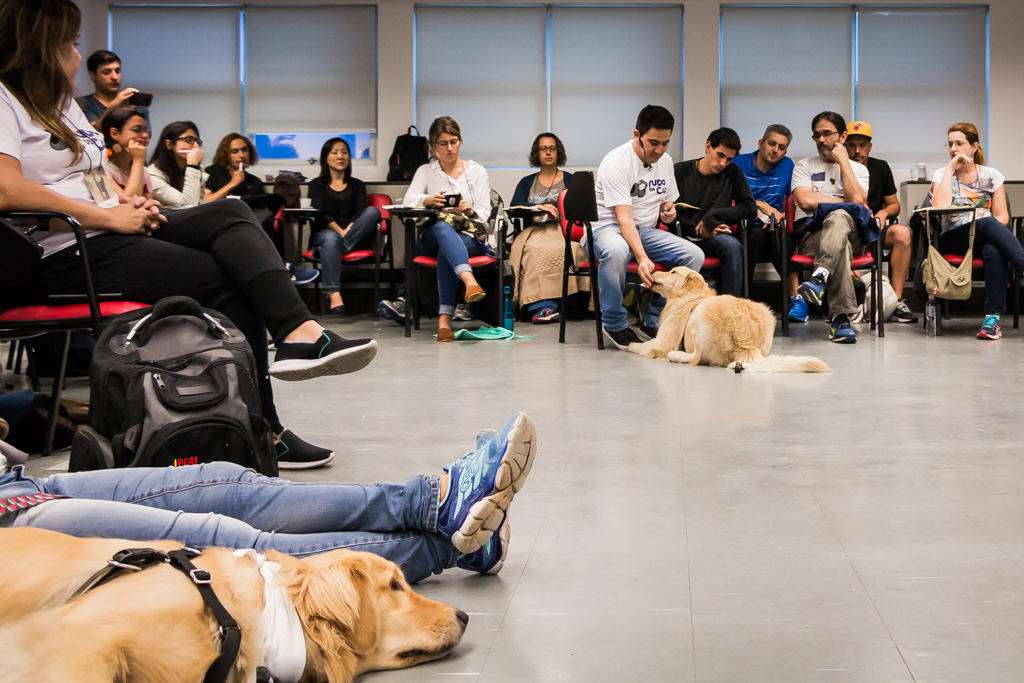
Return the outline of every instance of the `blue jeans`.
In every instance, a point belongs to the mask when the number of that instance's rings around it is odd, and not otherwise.
[[[1024,274],[1024,248],[1008,228],[993,217],[985,217],[977,220],[976,224],[973,250],[975,256],[980,255],[983,261],[985,282],[985,292],[984,309],[985,315],[1006,313],[1007,284],[1009,280],[1009,266],[1017,272]],[[964,254],[967,249],[969,237],[969,225],[964,225],[950,230],[939,236],[938,249],[944,253]]]
[[[404,484],[373,485],[297,483],[263,476],[233,463],[221,462],[177,468],[134,468],[54,475],[41,480],[24,475],[19,465],[0,477],[0,498],[40,492],[71,497],[44,503],[24,512],[14,520],[14,525],[44,528],[77,536],[117,537],[138,541],[172,539],[189,546],[270,549],[301,557],[341,548],[372,552],[398,563],[410,581],[418,581],[453,565],[458,553],[447,538],[437,533],[439,478],[419,476]]]
[[[739,297],[743,297],[743,245],[740,239],[733,235],[720,234],[712,238],[695,242],[702,250],[705,255],[718,258],[720,262],[718,293]],[[767,234],[756,223],[748,228],[747,248],[748,254],[748,281],[753,282],[753,272],[760,257],[760,253],[767,240]]]
[[[341,256],[350,252],[361,246],[373,234],[381,220],[381,214],[375,206],[369,206],[355,219],[344,237],[330,229],[320,230],[311,239],[314,255],[321,259],[321,272],[322,278],[321,289],[325,292],[340,292],[342,265]]]
[[[599,263],[598,272],[602,321],[605,328],[612,332],[623,330],[628,326],[626,312],[622,302],[627,273],[627,263],[635,259],[618,226],[613,224],[601,227],[593,232],[595,252]],[[655,227],[637,227],[644,250],[651,260],[671,268],[683,265],[699,272],[704,262],[704,256],[699,247],[688,241]],[[662,310],[666,302],[664,297],[658,296],[651,300],[643,316],[643,324],[649,327],[656,327]]]
[[[417,255],[436,257],[439,306],[439,315],[450,315],[454,313],[459,276],[462,272],[471,272],[472,268],[469,263],[469,257],[489,254],[489,250],[486,245],[470,235],[457,231],[448,223],[439,221],[423,232],[419,239]]]
[[[544,299],[526,305],[525,307],[527,315],[531,316],[539,314],[544,308],[549,308],[557,312],[559,309],[559,301],[548,299]]]

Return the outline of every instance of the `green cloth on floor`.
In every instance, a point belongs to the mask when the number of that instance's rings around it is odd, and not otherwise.
[[[514,339],[532,339],[532,335],[520,335],[501,327],[483,326],[475,330],[467,329],[459,329],[453,331],[456,340],[491,340]]]

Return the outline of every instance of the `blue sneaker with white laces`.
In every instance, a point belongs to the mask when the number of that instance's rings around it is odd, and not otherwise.
[[[824,298],[826,290],[826,281],[824,277],[820,275],[814,275],[808,280],[800,284],[798,288],[798,295],[807,303],[816,306],[820,306]]]
[[[807,321],[809,314],[809,307],[802,297],[795,295],[790,297],[790,305],[788,313],[788,319],[792,322],[803,323]]]
[[[488,574],[496,574],[500,572],[507,555],[510,538],[509,510],[507,508],[499,526],[490,537],[483,547],[473,553],[461,556],[456,562],[456,566],[465,570]]]
[[[477,450],[443,468],[450,474],[446,497],[439,503],[437,532],[448,537],[459,551],[468,555],[485,546],[495,530],[500,527],[509,504],[522,487],[531,468],[536,451],[536,436],[534,424],[525,413],[519,413],[508,421],[493,439],[488,440]]]
[[[845,314],[839,314],[831,321],[830,330],[830,341],[837,343],[856,343],[856,333],[853,329],[850,322],[849,316]]]

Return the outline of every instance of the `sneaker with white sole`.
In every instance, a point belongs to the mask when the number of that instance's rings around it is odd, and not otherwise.
[[[615,331],[611,331],[602,325],[604,335],[614,346],[620,350],[628,350],[630,343],[640,343],[643,341],[636,331],[629,327],[622,330]]]
[[[289,430],[285,430],[280,436],[276,446],[279,469],[286,470],[310,469],[323,466],[333,461],[335,455],[333,451],[309,443],[304,441]]]
[[[912,312],[904,299],[900,299],[897,303],[896,307],[893,313],[887,320],[891,322],[904,323],[917,323],[919,319],[917,315]]]
[[[807,321],[809,314],[809,308],[806,301],[800,296],[795,295],[790,297],[790,304],[788,314],[789,321],[799,323],[803,323]]]
[[[510,537],[509,508],[506,508],[502,521],[483,547],[472,553],[464,555],[457,559],[456,566],[465,570],[488,574],[498,574],[502,567],[507,556]]]
[[[982,326],[977,334],[977,338],[989,340],[999,340],[1001,337],[1001,326],[999,318],[995,315],[986,315],[983,321]]]
[[[857,342],[857,336],[851,325],[849,316],[845,314],[841,314],[834,317],[830,325],[830,341],[837,343],[846,343],[851,344]]]
[[[321,336],[315,343],[296,343],[286,342],[277,345],[274,363],[269,367],[269,374],[275,378],[288,381],[300,381],[328,375],[342,375],[360,370],[372,361],[377,352],[377,342],[368,338],[349,340],[329,330],[323,330]]]
[[[390,319],[400,325],[404,325],[406,308],[406,302],[403,297],[399,297],[393,301],[383,300],[379,303],[377,309],[378,316]]]
[[[537,444],[534,424],[525,413],[519,413],[508,421],[493,439],[487,440],[479,449],[444,467],[450,477],[445,497],[438,506],[437,532],[448,537],[457,550],[468,555],[484,547],[505,518],[505,513],[515,494],[521,490],[532,466]]]
[[[800,284],[798,288],[798,295],[807,303],[816,306],[820,306],[825,296],[826,290],[826,279],[820,275],[814,275],[808,280]]]
[[[464,303],[456,304],[452,318],[455,321],[471,321],[473,318],[468,305]]]

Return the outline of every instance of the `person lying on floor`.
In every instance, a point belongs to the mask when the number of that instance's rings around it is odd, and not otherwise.
[[[445,466],[439,474],[418,476],[404,484],[382,483],[377,485],[298,483],[267,477],[229,462],[167,468],[137,468],[58,474],[38,479],[25,474],[23,465],[16,465],[0,477],[0,527],[44,528],[76,536],[93,536],[143,541],[172,539],[190,547],[225,547],[235,549],[274,550],[301,557],[343,548],[372,552],[397,563],[411,583],[453,567],[484,573],[498,573],[506,558],[510,539],[509,504],[525,482],[538,448],[534,424],[525,413],[513,416],[498,433],[487,429],[478,436],[476,450]],[[6,458],[19,459],[9,448],[0,448],[0,472],[6,468]]]

